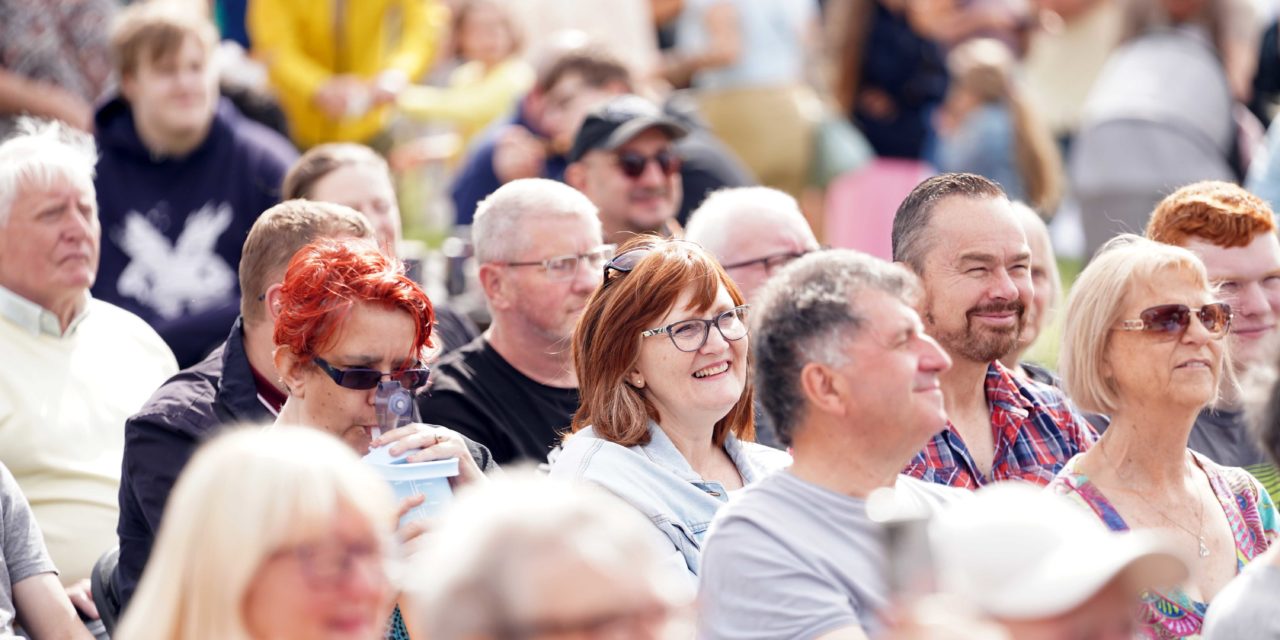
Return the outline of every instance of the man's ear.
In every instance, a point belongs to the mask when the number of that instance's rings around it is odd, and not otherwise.
[[[841,381],[839,373],[823,364],[811,362],[803,367],[799,377],[800,387],[812,409],[836,416],[842,416],[846,414],[847,410],[845,398],[840,385]]]
[[[517,302],[517,292],[513,290],[514,284],[506,267],[496,264],[486,263],[480,265],[478,269],[478,278],[485,296],[493,310],[506,310],[512,308]]]
[[[586,176],[586,169],[580,161],[569,164],[566,168],[564,176],[567,184],[577,190],[584,191]]]
[[[273,360],[280,380],[288,391],[290,396],[305,397],[306,379],[305,372],[310,363],[300,358],[287,346],[277,346],[273,354]]]
[[[276,283],[267,288],[263,295],[264,304],[266,316],[270,320],[273,327],[280,314],[282,299],[281,295],[282,283]]]

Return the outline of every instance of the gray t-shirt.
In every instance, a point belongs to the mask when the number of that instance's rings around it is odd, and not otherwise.
[[[879,612],[889,600],[887,553],[881,527],[867,518],[865,500],[840,494],[800,479],[787,470],[768,477],[748,487],[717,515],[704,548],[700,584],[701,611],[699,638],[746,640],[809,639],[840,628],[857,625],[872,635],[883,627]],[[895,496],[900,505],[931,513],[939,507],[969,494],[959,490],[899,475]]]
[[[35,521],[31,515],[29,506],[12,475],[4,465],[0,463],[0,638],[13,636],[16,610],[13,600],[12,586],[30,577],[43,573],[57,573],[45,548],[41,534]]]
[[[1256,563],[1249,566],[1216,596],[1208,610],[1202,633],[1204,640],[1280,640],[1280,616],[1276,603],[1280,601],[1280,567],[1264,560],[1265,564]]]

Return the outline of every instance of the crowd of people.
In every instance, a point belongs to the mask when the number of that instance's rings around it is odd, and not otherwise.
[[[1280,236],[1269,195],[1280,193],[1280,126],[1264,136],[1280,87],[1276,27],[1265,8],[1243,1],[1107,0],[969,3],[946,0],[380,0],[313,4],[287,0],[67,0],[50,6],[0,0],[0,433],[0,638],[447,640],[524,638],[1280,640],[1280,510]],[[401,494],[386,472],[448,465],[447,495]],[[448,209],[451,273],[422,251],[424,209]],[[1055,254],[1074,215],[1085,242],[1081,263]]]

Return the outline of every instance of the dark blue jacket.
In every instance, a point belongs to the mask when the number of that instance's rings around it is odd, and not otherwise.
[[[219,101],[208,136],[194,151],[181,158],[153,156],[140,140],[129,104],[117,97],[103,105],[95,115],[96,138],[100,154],[95,181],[102,229],[100,268],[92,293],[96,297],[131,311],[146,320],[167,341],[182,368],[195,364],[222,341],[239,311],[238,267],[243,243],[252,224],[264,210],[277,203],[283,175],[297,158],[297,152],[284,137],[242,116],[226,98]]]

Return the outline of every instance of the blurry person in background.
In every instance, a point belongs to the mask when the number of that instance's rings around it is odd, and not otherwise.
[[[501,640],[509,638],[632,638],[636,640],[672,640],[692,638],[690,619],[693,591],[680,574],[663,563],[664,551],[649,533],[651,526],[622,500],[595,486],[566,484],[524,471],[462,494],[441,526],[427,535],[430,542],[412,561],[406,590],[413,605],[411,632],[433,640]]]
[[[1048,488],[1086,509],[1113,531],[1159,529],[1170,535],[1177,551],[1190,560],[1190,578],[1174,589],[1144,593],[1140,623],[1146,637],[1181,637],[1199,635],[1204,613],[1221,589],[1277,537],[1277,509],[1264,487],[1244,469],[1220,465],[1186,447],[1198,414],[1215,401],[1224,378],[1232,376],[1226,338],[1232,321],[1231,307],[1218,299],[1201,261],[1190,251],[1125,234],[1107,243],[1074,283],[1066,308],[1061,369],[1067,393],[1081,408],[1110,416],[1112,423],[1095,445],[1065,464]]]
[[[437,52],[449,13],[439,0],[346,0],[316,5],[285,0],[255,0],[249,3],[247,22],[254,57],[263,61],[289,123],[292,140],[303,149],[327,142],[361,142],[383,149],[390,145],[383,132],[392,113],[390,108],[403,89],[426,71]]]
[[[551,476],[601,484],[639,510],[652,522],[650,537],[666,541],[666,563],[696,581],[708,524],[732,493],[791,463],[788,454],[754,443],[753,386],[750,376],[747,306],[733,282],[709,253],[692,243],[649,236],[630,241],[605,267],[604,282],[595,290],[573,333],[573,358],[582,401],[562,449],[551,465]]]
[[[1063,177],[1062,161],[1055,140],[1034,109],[1017,76],[1016,58],[1004,43],[993,39],[975,39],[959,45],[948,54],[947,62],[951,80],[939,117],[939,141],[936,163],[940,171],[976,173],[1002,185],[1010,200],[1026,202],[1045,215],[1053,215],[1061,196]]]
[[[1055,313],[1063,298],[1062,286],[1056,259],[1047,226],[1042,218],[1031,208],[1022,202],[1013,202],[1012,208],[1026,235],[1031,256],[1030,263],[1030,273],[1032,285],[1032,297],[1027,309],[1021,333],[1013,350],[1001,357],[1000,361],[1014,373],[1044,384],[1061,387],[1060,381],[1054,373],[1040,365],[1025,361],[1023,357],[1044,331],[1052,325]]]
[[[0,462],[9,468],[25,495],[64,585],[86,584],[96,558],[116,544],[115,526],[125,432],[124,422],[177,367],[171,352],[153,329],[134,315],[88,293],[97,276],[101,233],[93,181],[95,152],[90,136],[61,124],[22,122],[16,135],[0,144],[0,355]],[[77,589],[80,608],[91,609],[84,590]]]
[[[300,198],[349,206],[367,217],[374,230],[379,245],[389,257],[396,257],[402,237],[402,221],[394,184],[386,161],[369,147],[354,143],[330,143],[314,147],[302,155],[283,178],[282,197],[286,199]],[[447,307],[436,305],[436,330],[442,354],[465,345],[478,335],[478,330],[469,318]]]
[[[587,115],[575,137],[568,158],[570,165],[566,168],[565,181],[586,195],[598,207],[606,242],[621,244],[640,234],[658,234],[664,236],[678,236],[681,231],[675,217],[682,200],[681,158],[672,143],[688,135],[688,129],[661,113],[657,106],[634,94],[611,99],[595,108]]]
[[[394,593],[389,567],[398,558],[393,533],[396,510],[389,487],[342,442],[314,430],[282,425],[269,428],[249,428],[224,435],[198,451],[174,488],[167,518],[157,541],[154,556],[115,637],[125,640],[202,640],[210,638],[293,640],[320,638],[375,640],[383,637]]]
[[[397,104],[403,114],[418,120],[453,124],[461,138],[463,148],[487,126],[509,112],[518,99],[532,87],[536,79],[534,68],[521,58],[522,34],[505,3],[494,0],[464,0],[453,10],[452,29],[457,55],[464,62],[451,73],[446,87],[419,85],[408,86],[398,95]]]
[[[143,317],[168,342],[182,368],[198,363],[223,340],[237,316],[240,292],[236,278],[244,238],[258,215],[279,201],[279,182],[298,155],[286,139],[247,118],[218,93],[216,73],[211,58],[218,37],[215,27],[201,11],[181,2],[136,3],[121,12],[112,32],[112,51],[120,83],[120,94],[98,108],[94,121],[100,152],[95,183],[103,232],[101,270],[93,291],[95,297],[119,305]]]
[[[424,420],[451,428],[489,448],[499,465],[519,459],[542,463],[568,428],[579,405],[578,382],[571,357],[571,334],[590,296],[600,284],[602,268],[613,255],[614,246],[603,244],[597,209],[583,194],[562,183],[537,178],[516,180],[501,187],[481,203],[471,230],[481,284],[493,321],[484,334],[440,361],[434,368],[429,394],[419,395],[419,409]]]
[[[1188,563],[1162,535],[1147,531],[1112,531],[1063,499],[1020,483],[1002,483],[978,490],[972,499],[959,502],[938,514],[928,526],[928,547],[919,551],[932,557],[938,590],[1002,626],[1009,640],[1131,640],[1136,637],[1157,637],[1140,634],[1137,616],[1143,593],[1175,585],[1188,575]]]
[[[1203,262],[1211,283],[1225,302],[1231,305],[1233,317],[1228,339],[1235,376],[1250,386],[1274,371],[1280,320],[1280,241],[1277,237],[1274,213],[1264,201],[1233,183],[1206,181],[1184,186],[1165,198],[1155,209],[1145,232],[1148,239],[1189,249]],[[1228,379],[1214,403],[1199,413],[1187,446],[1222,465],[1243,467],[1260,480],[1272,496],[1280,495],[1280,474],[1270,457],[1259,447],[1248,426],[1240,387]]]

